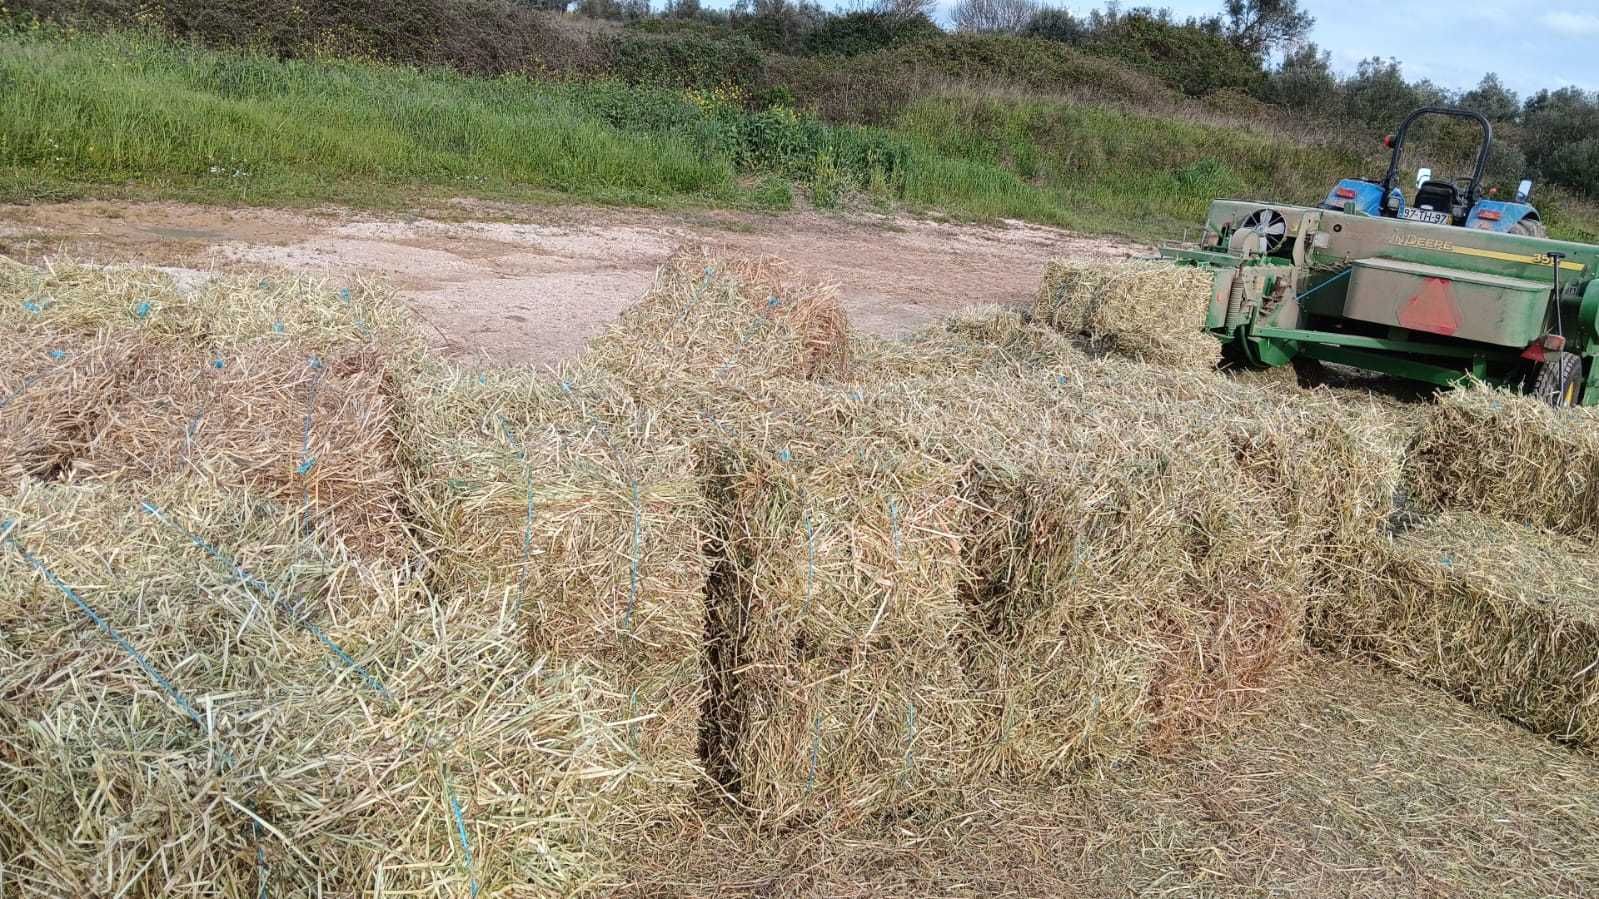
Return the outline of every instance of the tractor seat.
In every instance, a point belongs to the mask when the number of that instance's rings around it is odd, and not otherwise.
[[[1414,206],[1419,209],[1447,213],[1453,215],[1454,209],[1459,201],[1459,194],[1456,187],[1448,182],[1430,180],[1425,182],[1418,188],[1415,198]]]

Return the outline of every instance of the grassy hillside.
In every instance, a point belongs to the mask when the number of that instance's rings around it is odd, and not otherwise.
[[[541,81],[517,75],[481,79],[442,69],[420,69],[336,59],[291,60],[242,52],[208,50],[133,34],[71,35],[38,31],[0,36],[0,201],[30,201],[81,196],[153,196],[236,203],[398,206],[463,195],[493,198],[782,209],[798,202],[899,207],[966,218],[1006,217],[1144,237],[1172,236],[1199,223],[1210,198],[1232,194],[1305,202],[1317,199],[1335,178],[1366,167],[1349,149],[1304,143],[1286,136],[1138,113],[1087,103],[950,88],[912,101],[882,126],[830,125],[781,105],[757,109],[736,92],[681,91],[600,81]],[[1592,229],[1566,222],[1573,237]]]

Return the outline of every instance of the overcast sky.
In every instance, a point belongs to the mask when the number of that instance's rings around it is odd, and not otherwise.
[[[1523,97],[1539,89],[1572,85],[1599,91],[1599,0],[1313,0],[1300,1],[1317,19],[1311,38],[1331,53],[1336,70],[1350,73],[1361,59],[1373,56],[1400,58],[1407,79],[1426,78],[1451,89],[1474,87],[1484,73],[1492,70]],[[1222,0],[1127,0],[1123,8],[1141,6],[1170,7],[1178,18],[1213,14],[1223,6]],[[1065,4],[1073,13],[1083,13],[1099,4],[1070,0]]]

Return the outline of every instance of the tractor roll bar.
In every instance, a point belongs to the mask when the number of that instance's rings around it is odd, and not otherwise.
[[[1426,115],[1437,115],[1472,120],[1480,125],[1483,136],[1470,186],[1465,199],[1465,204],[1468,209],[1475,206],[1478,192],[1487,166],[1493,138],[1492,126],[1488,119],[1479,112],[1449,107],[1434,107],[1428,106],[1415,110],[1404,119],[1395,135],[1389,168],[1382,184],[1382,194],[1385,214],[1387,200],[1395,186],[1407,131],[1416,120]]]

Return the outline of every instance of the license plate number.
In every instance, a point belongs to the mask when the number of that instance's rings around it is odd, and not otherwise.
[[[1434,224],[1447,224],[1450,218],[1448,213],[1412,208],[1405,208],[1401,214],[1402,219]]]

